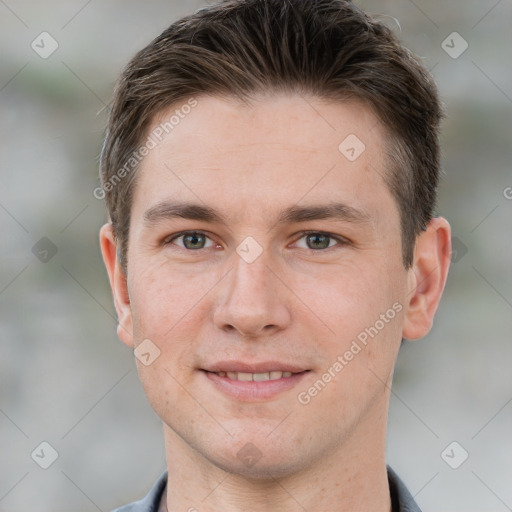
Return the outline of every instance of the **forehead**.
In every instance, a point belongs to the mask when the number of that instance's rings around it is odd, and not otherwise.
[[[394,208],[394,202],[384,182],[384,135],[381,124],[368,108],[356,101],[330,102],[315,98],[284,94],[257,98],[246,104],[232,98],[200,96],[160,112],[151,125],[148,135],[156,140],[156,144],[142,162],[134,199],[134,215],[139,205],[147,207],[169,199],[185,199],[204,203],[229,213],[230,209],[238,215],[243,211],[254,215],[271,214],[280,204],[311,201],[315,203],[339,200],[363,210],[370,209],[377,218],[384,207]]]
[[[157,144],[161,147],[179,138],[179,148],[175,147],[175,156],[190,156],[197,160],[210,158],[201,148],[207,148],[217,154],[237,148],[247,152],[259,152],[262,148],[257,145],[264,145],[266,152],[288,150],[300,157],[317,153],[329,153],[336,158],[340,156],[339,144],[349,135],[357,137],[373,157],[378,155],[383,136],[382,125],[368,107],[356,100],[333,101],[293,94],[268,94],[243,102],[233,97],[201,96],[194,99],[195,107],[189,107],[190,100],[175,105],[158,113],[153,120],[150,133],[164,127],[164,144]]]

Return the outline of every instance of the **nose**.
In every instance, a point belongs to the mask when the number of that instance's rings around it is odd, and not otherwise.
[[[217,327],[225,331],[237,332],[242,336],[255,338],[259,336],[266,336],[284,329],[290,324],[291,314],[289,301],[290,297],[287,287],[283,284],[278,276],[269,266],[269,259],[264,251],[255,261],[248,263],[235,253],[234,257],[235,261],[234,266],[225,279],[220,290],[220,297],[214,315],[214,322]]]

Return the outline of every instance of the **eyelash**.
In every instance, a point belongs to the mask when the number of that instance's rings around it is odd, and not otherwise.
[[[326,252],[330,249],[350,245],[350,241],[344,238],[326,232],[310,230],[301,232],[295,243],[308,235],[319,235],[326,236],[329,238],[338,242],[336,245],[328,247],[324,249],[309,249],[311,252],[318,253]],[[163,244],[165,246],[171,245],[174,240],[184,237],[184,236],[193,234],[202,235],[209,239],[213,242],[206,232],[193,230],[191,231],[185,231],[174,234],[164,239]],[[212,247],[208,247],[194,250],[183,247],[178,247],[188,252],[199,252],[206,249],[210,249]]]

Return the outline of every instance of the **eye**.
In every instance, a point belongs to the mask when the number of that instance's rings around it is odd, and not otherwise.
[[[306,232],[308,233],[303,233],[303,235],[296,243],[300,240],[305,240],[305,247],[304,245],[300,248],[310,249],[314,250],[319,251],[327,249],[336,245],[347,245],[348,241],[336,236],[321,232]]]
[[[196,250],[208,248],[213,247],[215,244],[205,233],[196,231],[192,231],[188,232],[183,232],[166,239],[164,243],[167,245],[172,243],[173,244],[188,250]],[[181,240],[181,244],[175,242]]]

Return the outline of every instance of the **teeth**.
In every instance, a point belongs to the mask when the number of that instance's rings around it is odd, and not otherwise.
[[[268,373],[254,373],[252,379],[254,381],[265,381],[270,380],[270,374]]]
[[[292,372],[273,371],[269,372],[258,373],[236,372],[217,372],[217,375],[223,377],[227,376],[229,379],[249,382],[250,381],[262,381],[275,380],[283,378],[287,378],[292,376]]]

